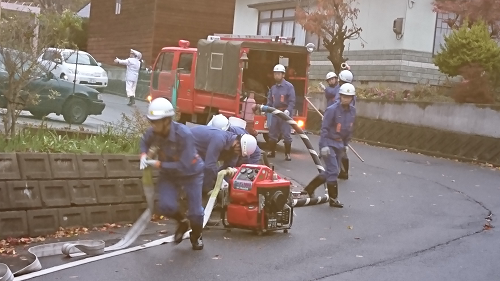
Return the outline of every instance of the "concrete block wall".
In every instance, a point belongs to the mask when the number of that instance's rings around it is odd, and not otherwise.
[[[432,54],[430,53],[407,50],[398,49],[394,50],[368,50],[346,51],[344,57],[348,59],[347,63],[350,65],[356,81],[364,84],[368,84],[374,82],[384,82],[406,84],[419,84],[439,85],[447,80],[446,75],[442,74],[432,62]],[[311,59],[310,79],[323,80],[327,72],[333,70],[331,63],[327,60],[328,52],[325,51],[313,52]]]
[[[108,223],[133,223],[147,207],[142,186],[142,174],[139,168],[139,160],[136,156],[87,154],[89,155],[33,153],[0,153],[0,238],[13,237],[38,236],[52,234],[62,227],[98,227]]]

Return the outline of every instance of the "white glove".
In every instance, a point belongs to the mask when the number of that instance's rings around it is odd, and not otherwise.
[[[330,150],[328,146],[321,148],[321,151],[320,152],[322,156],[326,156],[330,155]]]
[[[158,163],[159,165],[159,161],[157,160],[145,160],[145,164],[148,166],[152,166],[155,167],[159,166]]]
[[[140,161],[140,170],[142,170],[146,168],[147,166],[147,162],[146,164],[147,159],[147,155],[145,154],[141,156]]]
[[[345,146],[345,152],[347,153],[349,150],[349,146]]]
[[[290,116],[289,114],[291,113],[287,110],[285,110],[284,113],[285,115]]]
[[[119,62],[119,59],[117,58],[115,58],[114,62],[117,63]]]

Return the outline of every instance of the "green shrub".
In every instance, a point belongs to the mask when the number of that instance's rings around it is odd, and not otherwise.
[[[487,73],[494,73],[498,71],[500,67],[500,49],[495,41],[490,38],[488,27],[484,22],[478,21],[469,28],[467,23],[449,35],[445,37],[445,43],[442,47],[442,51],[435,56],[434,62],[441,72],[452,77],[459,75],[462,68],[472,64],[479,64]]]

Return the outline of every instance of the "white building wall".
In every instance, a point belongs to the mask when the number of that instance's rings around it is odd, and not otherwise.
[[[432,0],[419,0],[412,4],[410,0],[408,2],[405,19],[406,23],[404,27],[404,34],[402,40],[404,43],[404,49],[416,51],[432,53],[433,49],[436,19],[436,14],[433,10]],[[407,2],[406,0],[401,2]]]
[[[365,84],[380,83],[388,84],[392,83],[409,85],[418,83],[436,85],[442,84],[446,79],[433,63],[432,50],[433,52],[436,21],[436,15],[433,11],[432,0],[358,0],[357,7],[360,11],[356,20],[356,24],[363,29],[361,36],[365,42],[358,39],[345,42],[345,49],[344,56],[352,67],[356,82],[361,82]],[[236,0],[236,7],[233,30],[235,34],[257,35],[259,13],[256,9],[247,7],[248,5],[261,3],[286,2],[281,0]],[[312,54],[311,60],[310,79],[324,79],[325,73],[333,70],[332,63],[327,60],[327,51],[317,51]],[[396,18],[403,18],[403,37],[398,40],[393,30],[393,23]],[[304,41],[317,44],[317,40],[308,35]],[[282,3],[276,3],[275,8]]]
[[[432,52],[434,37],[434,31],[436,15],[432,10],[432,0],[420,0],[411,5],[411,0],[358,0],[357,6],[360,10],[356,24],[363,29],[361,35],[365,42],[358,40],[351,40],[346,43],[346,51],[403,49],[425,52]],[[272,0],[236,0],[235,14],[234,18],[233,33],[245,35],[256,35],[258,23],[258,10],[249,7],[247,5],[261,3],[272,2]],[[404,18],[404,35],[399,41],[396,36],[392,29],[395,18]]]
[[[269,0],[236,0],[234,18],[233,30],[233,34],[244,35],[257,35],[258,20],[259,14],[258,9],[249,8],[248,5],[260,3],[265,2],[269,2]]]

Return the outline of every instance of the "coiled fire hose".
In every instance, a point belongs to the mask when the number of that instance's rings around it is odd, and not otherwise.
[[[317,168],[320,173],[325,171],[325,169],[322,165],[317,152],[314,149],[308,137],[304,132],[291,117],[285,114],[281,111],[275,108],[269,106],[257,104],[253,106],[254,111],[258,111],[272,114],[277,117],[282,119],[292,126],[295,131],[300,137],[308,150]],[[294,199],[294,203],[293,207],[297,207],[322,204],[328,202],[329,198],[328,193],[325,186],[326,195],[313,198]]]
[[[143,177],[143,185],[148,207],[119,242],[106,248],[104,240],[83,240],[45,244],[32,247],[28,249],[29,254],[28,259],[30,261],[29,265],[13,273],[6,264],[0,263],[0,281],[16,281],[27,280],[79,265],[88,263],[160,245],[174,241],[174,235],[155,240],[135,247],[128,248],[141,234],[145,229],[150,221],[153,213],[154,199],[154,188],[152,174],[152,168],[149,167],[144,170]],[[205,227],[209,219],[218,194],[221,188],[227,188],[227,182],[223,181],[226,175],[232,176],[238,171],[234,168],[229,168],[219,172],[217,178],[215,186],[204,211],[204,219],[203,226]],[[87,258],[78,260],[49,268],[43,270],[39,258],[44,257],[62,255],[69,257],[78,257],[87,255]],[[190,230],[183,237],[184,240],[189,237]]]

